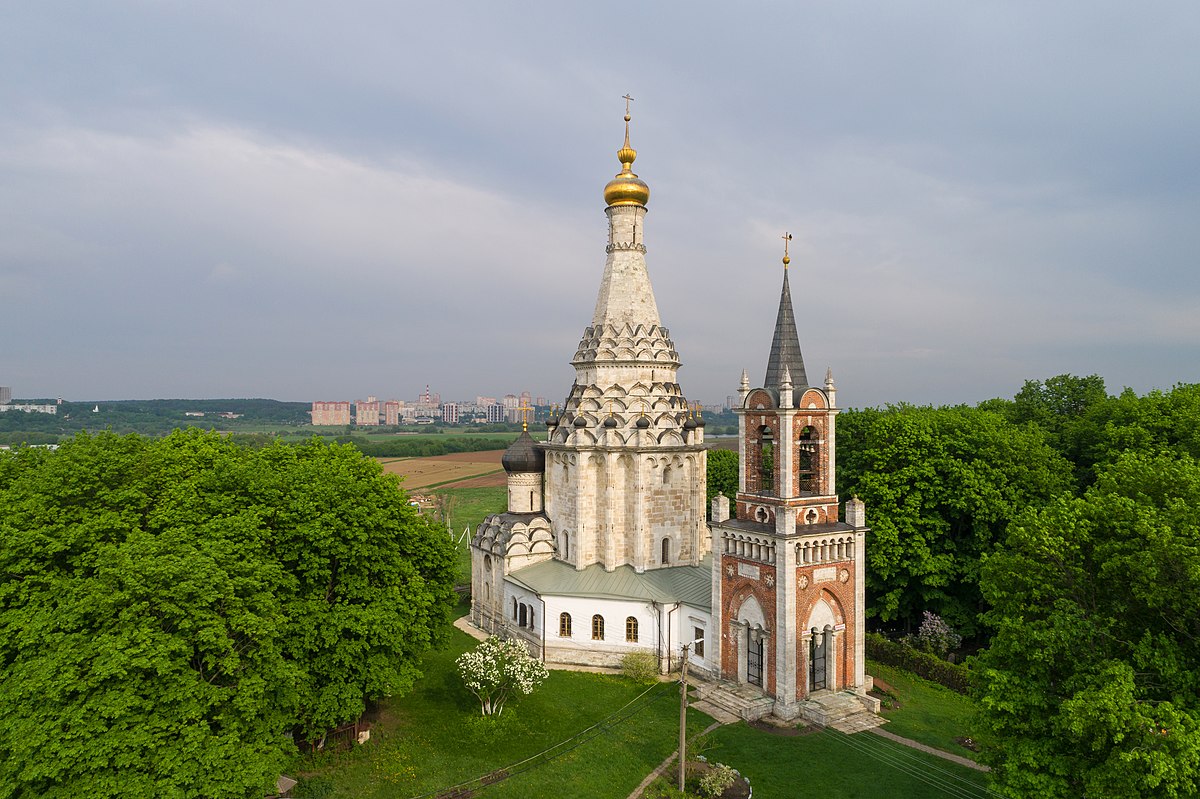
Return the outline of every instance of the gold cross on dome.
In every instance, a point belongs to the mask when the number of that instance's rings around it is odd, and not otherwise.
[[[786,269],[790,263],[789,250],[789,243],[793,238],[791,234],[786,231],[781,238],[785,241],[785,253],[783,259],[783,263]]]
[[[529,406],[523,404],[517,408],[522,414],[523,431],[527,432],[528,426],[528,411],[534,410]]]
[[[625,111],[627,118],[630,114],[630,104],[634,99],[628,93],[622,97],[626,102],[626,109]]]

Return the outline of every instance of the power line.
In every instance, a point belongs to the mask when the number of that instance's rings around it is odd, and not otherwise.
[[[467,789],[476,791],[502,780],[547,764],[630,719],[647,707],[664,699],[669,694],[663,693],[637,705],[647,694],[662,686],[657,684],[651,686],[613,713],[581,731],[526,758],[466,781],[412,797],[412,799],[426,799]]]
[[[866,743],[866,739],[858,740],[858,736],[843,735],[827,729],[823,734],[878,762],[904,773],[944,794],[961,799],[1005,799],[1003,795],[927,760],[908,747],[890,742],[878,736],[871,736],[872,743]]]

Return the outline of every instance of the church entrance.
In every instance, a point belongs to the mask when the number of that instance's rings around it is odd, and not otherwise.
[[[747,651],[746,681],[762,688],[763,680],[764,641],[761,637],[756,640],[751,635]]]
[[[809,663],[810,667],[810,689],[814,691],[828,688],[828,670],[827,666],[829,645],[829,640],[831,636],[831,630],[827,627],[823,632],[814,627],[811,630]]]

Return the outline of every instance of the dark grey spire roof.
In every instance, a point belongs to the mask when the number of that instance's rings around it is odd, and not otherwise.
[[[785,269],[779,309],[767,369],[764,388],[778,388],[783,376],[784,366],[788,369],[794,387],[798,390],[809,386],[802,357],[793,310],[787,270]]]

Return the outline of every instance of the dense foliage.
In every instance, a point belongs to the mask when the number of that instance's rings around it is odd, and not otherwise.
[[[737,451],[721,449],[712,449],[707,452],[706,475],[706,505],[711,516],[711,503],[718,493],[723,493],[730,501],[731,513],[739,483],[739,456]]]
[[[369,700],[408,689],[417,675],[416,661],[443,630],[452,598],[452,552],[446,539],[415,514],[394,482],[352,448],[316,443],[248,449],[216,435],[191,431],[157,439],[80,434],[56,451],[22,449],[0,454],[0,718],[0,797],[36,796],[143,797],[258,797],[272,783],[294,739],[316,741],[332,726],[358,718]]]
[[[989,738],[985,754],[1001,786],[1012,795],[1024,797],[1189,797],[1200,794],[1200,602],[1200,464],[1186,454],[1128,452],[1098,472],[1096,482],[1082,497],[1063,496],[1045,507],[1028,509],[1010,528],[1007,547],[986,559],[982,589],[992,607],[986,619],[995,632],[988,650],[980,656],[978,693]]]
[[[996,413],[962,406],[944,408],[894,406],[842,413],[838,421],[838,492],[844,497],[858,495],[866,504],[871,531],[867,544],[868,615],[913,629],[928,609],[968,636],[978,633],[977,616],[983,608],[978,585],[980,558],[996,549],[1010,520],[1026,506],[1040,506],[1071,486],[1070,465],[1048,445],[1040,429],[1015,425]]]
[[[474,437],[449,435],[433,437],[409,438],[399,437],[380,440],[373,440],[358,436],[337,439],[341,442],[353,445],[364,454],[373,457],[427,457],[462,452],[474,452],[504,449],[510,445],[517,435],[501,435],[496,436]]]
[[[202,400],[173,399],[169,400],[130,400],[87,402],[61,402],[55,415],[36,413],[14,412],[0,413],[0,443],[43,443],[50,435],[55,440],[84,430],[163,435],[177,428],[194,427],[227,431],[248,431],[265,427],[298,427],[309,423],[310,403],[284,402],[267,399],[224,399]],[[37,403],[54,404],[54,400],[36,400]],[[188,416],[187,413],[203,413],[203,416]],[[224,412],[237,418],[222,417]]]
[[[922,651],[907,644],[890,640],[878,633],[865,633],[865,649],[867,658],[881,663],[899,668],[912,673],[961,693],[967,693],[970,686],[970,671],[966,666],[949,662],[929,652]]]

